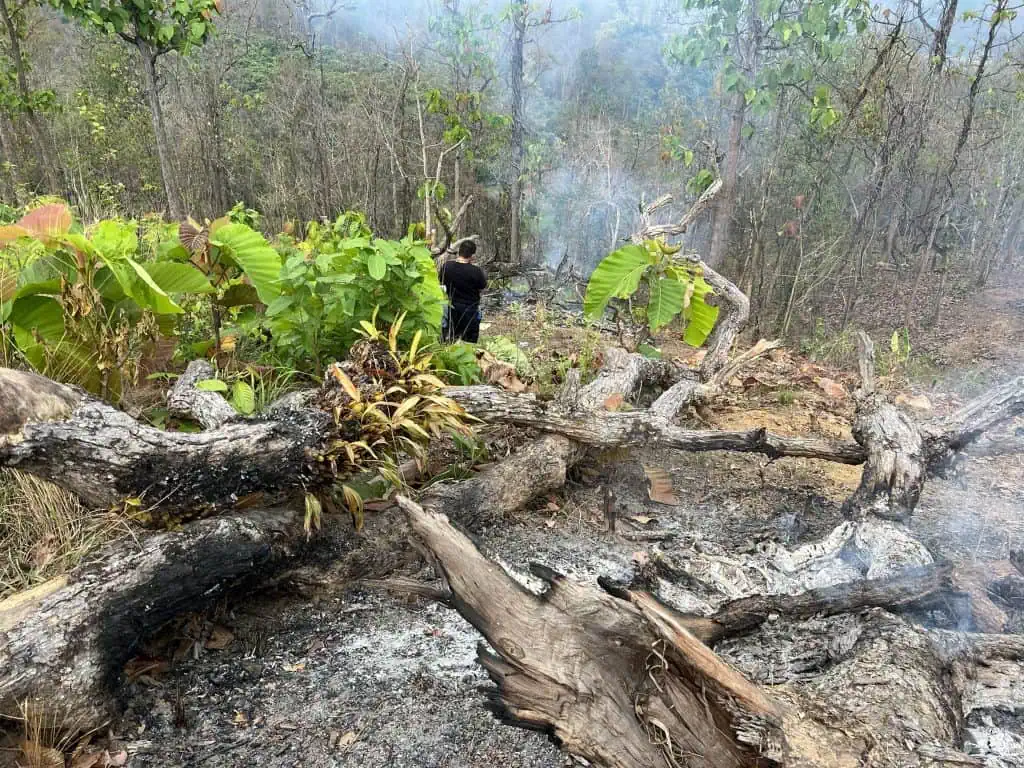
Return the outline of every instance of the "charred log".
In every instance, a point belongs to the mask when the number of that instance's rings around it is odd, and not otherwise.
[[[131,540],[115,542],[50,590],[41,590],[0,602],[0,716],[16,717],[26,701],[70,731],[95,729],[107,721],[116,709],[115,693],[125,663],[143,640],[169,620],[182,613],[201,609],[222,595],[233,584],[257,572],[265,576],[292,557],[304,542],[300,516],[290,510],[282,509],[199,521],[181,532],[150,535],[137,545]]]
[[[965,652],[943,647],[941,641],[877,609],[865,613],[853,638],[833,651],[835,668],[810,685],[759,687],[714,653],[686,626],[688,621],[642,590],[610,593],[576,583],[539,565],[531,569],[548,586],[541,595],[530,592],[484,556],[438,512],[401,498],[415,538],[431,554],[444,585],[444,601],[461,613],[488,641],[477,656],[496,686],[487,705],[501,718],[515,725],[547,731],[569,750],[596,765],[612,768],[646,768],[653,765],[695,766],[883,767],[925,765],[937,755],[962,757],[961,714],[948,704],[973,688],[970,678],[949,675],[950,658],[981,652],[985,639]],[[933,571],[890,591],[896,599],[924,599],[944,583]],[[876,679],[873,673],[899,658],[899,673]],[[760,612],[733,606],[733,615],[741,623]],[[1019,643],[988,650],[990,654],[1012,655],[1020,650]],[[861,598],[849,593],[838,601],[852,608]]]

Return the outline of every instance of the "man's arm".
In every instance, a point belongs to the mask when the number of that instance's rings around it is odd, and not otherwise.
[[[476,284],[477,289],[482,290],[486,289],[488,284],[487,276],[485,271],[481,268],[477,267],[478,276],[477,286]]]

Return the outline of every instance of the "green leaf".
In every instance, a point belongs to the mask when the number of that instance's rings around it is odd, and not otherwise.
[[[237,381],[233,386],[231,390],[231,403],[238,412],[244,415],[252,415],[256,409],[256,399],[254,390],[246,381]]]
[[[367,255],[367,265],[370,276],[374,279],[380,281],[386,276],[387,266],[384,255],[376,250]]]
[[[615,251],[604,258],[591,275],[587,288],[584,303],[584,316],[591,320],[598,320],[613,297],[626,298],[635,293],[644,274],[652,266],[647,250],[637,245],[628,245]]]
[[[637,348],[637,352],[645,358],[655,360],[661,360],[663,356],[660,350],[649,344],[640,344]]]
[[[146,265],[145,269],[153,281],[157,285],[168,295],[185,294],[208,294],[215,290],[208,279],[197,269],[193,265],[171,262],[154,262]]]
[[[660,277],[650,286],[650,296],[647,310],[649,326],[652,333],[665,326],[677,315],[683,310],[686,288],[685,284],[674,278]]]
[[[237,284],[229,287],[225,292],[222,298],[217,299],[215,303],[221,306],[229,308],[253,305],[259,303],[259,295],[254,286],[246,284]],[[283,299],[288,299],[290,304],[289,297],[281,296],[274,300],[273,304],[276,304]]]
[[[687,324],[683,340],[692,347],[702,347],[713,330],[719,315],[720,308],[706,304],[704,298],[707,294],[712,292],[710,286],[700,277],[695,282],[695,289],[687,311]]]
[[[105,220],[100,222],[93,228],[89,241],[105,260],[121,259],[134,256],[138,249],[138,239],[135,227],[127,223],[114,220]],[[69,241],[75,242],[69,237]]]
[[[9,319],[13,324],[30,333],[34,331],[46,342],[58,342],[64,337],[65,333],[63,310],[59,302],[55,299],[49,297],[37,295],[30,295],[14,301],[10,311]]]
[[[212,244],[226,251],[228,256],[240,267],[249,278],[256,290],[262,303],[268,304],[280,294],[279,278],[281,270],[281,257],[267,242],[263,236],[244,224],[233,223],[220,226],[215,233],[215,239],[211,239]]]
[[[150,308],[158,314],[183,314],[184,310],[168,296],[166,292],[153,280],[146,268],[133,259],[125,259],[126,263],[132,268],[139,279],[129,294],[142,306]]]
[[[226,393],[228,390],[228,386],[224,381],[217,379],[208,379],[197,382],[196,388],[201,391]]]

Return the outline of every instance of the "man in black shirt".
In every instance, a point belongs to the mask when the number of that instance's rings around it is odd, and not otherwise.
[[[479,338],[480,322],[479,306],[481,291],[487,287],[487,277],[483,270],[471,262],[477,250],[474,241],[467,240],[460,244],[456,261],[445,262],[440,269],[440,280],[447,293],[450,304],[447,324],[444,334],[444,340],[449,343],[459,340],[477,344]]]

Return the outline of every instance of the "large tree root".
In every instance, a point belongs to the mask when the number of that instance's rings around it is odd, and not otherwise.
[[[548,587],[540,596],[532,593],[477,551],[470,540],[449,525],[443,514],[401,499],[415,538],[431,555],[444,585],[439,594],[481,632],[492,650],[481,648],[479,660],[497,686],[489,705],[501,717],[517,725],[548,731],[570,751],[598,765],[620,768],[658,766],[839,766],[878,767],[931,765],[937,756],[972,761],[960,751],[963,715],[948,704],[978,689],[965,675],[955,682],[949,670],[950,657],[965,658],[896,618],[880,612],[866,614],[849,646],[834,650],[833,668],[810,685],[756,686],[711,651],[687,627],[687,621],[646,592],[615,590],[617,596],[574,582],[538,565],[531,569]],[[890,595],[916,599],[931,593],[934,583],[927,575],[922,582],[909,581]],[[733,608],[730,621],[749,627],[749,610]],[[840,601],[850,608],[873,601],[846,596]]]

